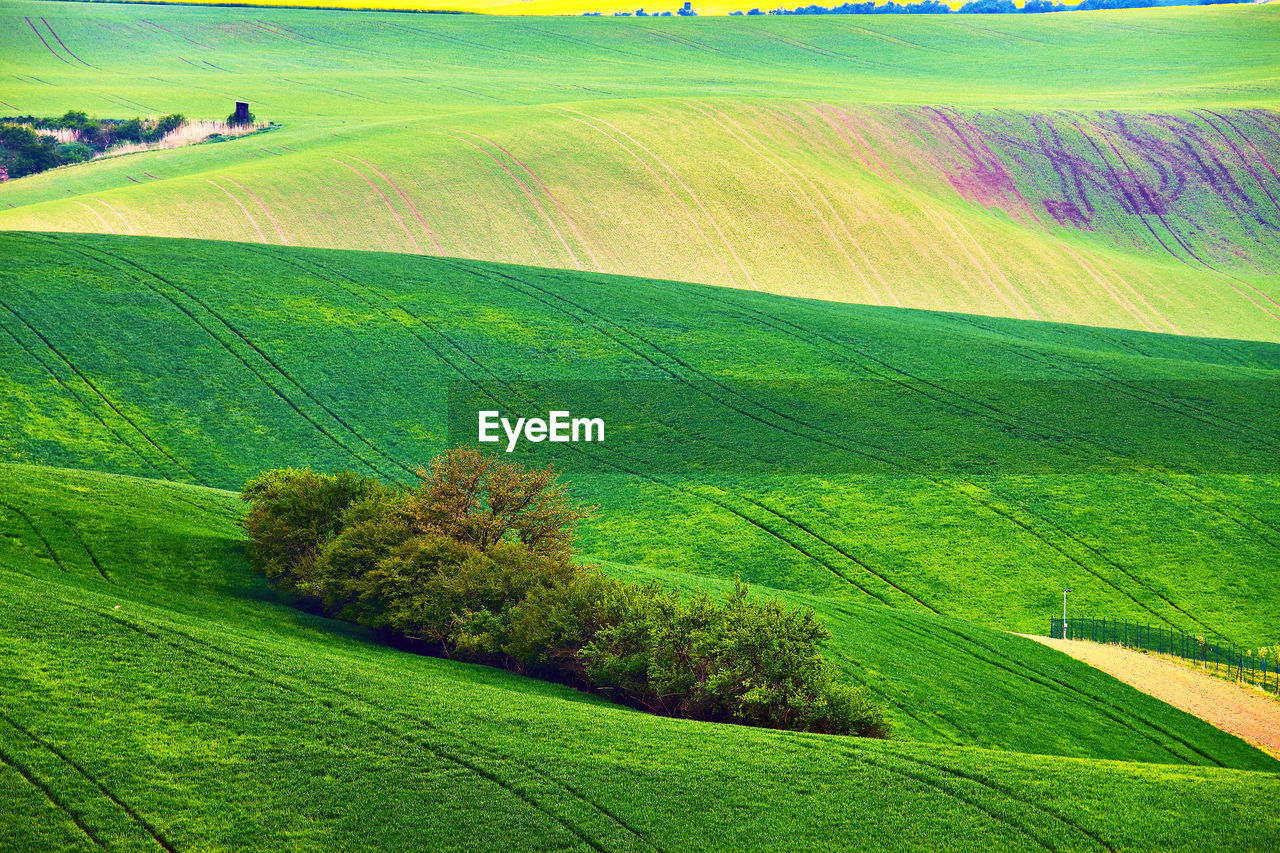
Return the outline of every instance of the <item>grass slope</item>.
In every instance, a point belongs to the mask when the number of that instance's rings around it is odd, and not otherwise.
[[[1261,849],[1280,841],[1280,826],[1256,803],[1277,792],[1276,763],[1228,736],[1037,644],[1012,638],[1006,647],[1018,664],[1060,677],[1064,695],[1001,721],[966,681],[983,678],[992,692],[1008,679],[1000,668],[975,659],[935,684],[935,700],[914,710],[923,716],[961,702],[973,725],[1032,729],[1031,709],[1052,717],[1056,736],[1104,753],[1146,736],[1170,750],[1164,761],[1229,765],[1246,770],[1041,757],[937,744],[867,742],[659,719],[504,672],[405,654],[366,642],[360,631],[285,609],[247,569],[237,543],[235,495],[208,489],[83,472],[3,464],[0,468],[0,583],[19,631],[0,632],[0,824],[7,849],[186,849],[192,847],[375,849],[817,849],[857,837],[860,849],[876,850]],[[920,634],[941,648],[963,622],[919,620]],[[857,630],[886,630],[884,609],[860,608]],[[1111,720],[1092,720],[1090,705],[1117,708]],[[1109,745],[1089,732],[1098,725],[1117,739]],[[913,661],[921,671],[943,659]]]
[[[401,480],[442,447],[474,441],[480,408],[529,417],[557,407],[607,419],[605,444],[525,445],[517,457],[560,466],[582,498],[603,508],[583,533],[585,548],[602,559],[751,582],[788,590],[961,616],[999,629],[1042,632],[1070,586],[1074,612],[1169,625],[1251,646],[1274,644],[1275,553],[1280,544],[1275,427],[1280,349],[1273,345],[840,305],[673,283],[402,256],[140,238],[17,234],[0,237],[8,264],[0,274],[0,342],[5,458],[237,488],[254,471],[284,465],[345,466]]]
[[[107,116],[173,112],[221,119],[238,97],[284,128],[241,141],[109,159],[0,185],[0,227],[196,237],[441,255],[692,281],[835,300],[1237,338],[1280,340],[1280,115],[1275,112],[1280,10],[1252,7],[952,19],[914,16],[708,20],[502,19],[282,10],[3,2],[3,46],[14,71],[0,109],[46,115],[77,107]]]

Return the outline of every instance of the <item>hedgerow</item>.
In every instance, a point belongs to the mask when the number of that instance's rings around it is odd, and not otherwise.
[[[248,481],[240,496],[252,505],[244,520],[250,563],[281,594],[300,607],[365,626],[426,653],[500,667],[602,694],[619,702],[660,715],[813,732],[885,737],[889,730],[881,710],[859,689],[842,682],[819,648],[831,635],[812,610],[755,598],[741,581],[723,600],[620,580],[574,562],[573,531],[591,509],[574,505],[552,469],[527,469],[466,448],[438,456],[413,486],[391,485],[347,471],[324,475],[306,468],[269,470]]]

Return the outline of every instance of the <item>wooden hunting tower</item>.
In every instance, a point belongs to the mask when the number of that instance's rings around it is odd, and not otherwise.
[[[246,124],[250,121],[249,114],[249,103],[242,101],[236,101],[235,107],[234,120],[234,124]]]

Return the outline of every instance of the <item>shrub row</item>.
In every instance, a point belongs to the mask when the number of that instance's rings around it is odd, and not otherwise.
[[[246,483],[241,496],[252,505],[244,521],[250,563],[297,606],[368,627],[431,654],[495,666],[589,690],[654,714],[813,732],[888,736],[884,715],[862,690],[841,682],[819,647],[830,635],[811,609],[788,608],[776,601],[753,598],[742,582],[721,601],[701,591],[688,597],[654,584],[629,583],[573,563],[572,529],[590,510],[573,505],[551,469],[532,470],[461,448],[436,458],[414,486],[389,485],[346,471],[326,476],[308,469],[269,470]]]
[[[156,142],[185,123],[185,117],[178,113],[155,119],[135,118],[124,120],[90,118],[82,111],[69,110],[64,115],[54,118],[39,118],[32,116],[8,117],[0,120],[0,167],[10,179],[40,172],[59,166],[86,161],[112,147],[126,142],[141,143]],[[75,130],[78,140],[60,144],[52,134],[41,134],[40,130]]]

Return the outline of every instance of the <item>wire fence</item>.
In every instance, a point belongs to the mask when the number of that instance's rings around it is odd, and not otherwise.
[[[1049,637],[1083,640],[1166,654],[1197,663],[1202,667],[1227,678],[1259,686],[1265,690],[1280,694],[1280,668],[1276,659],[1268,660],[1265,650],[1241,649],[1226,641],[1187,634],[1183,631],[1125,620],[1086,618],[1068,618],[1065,625],[1061,618],[1050,619]]]

